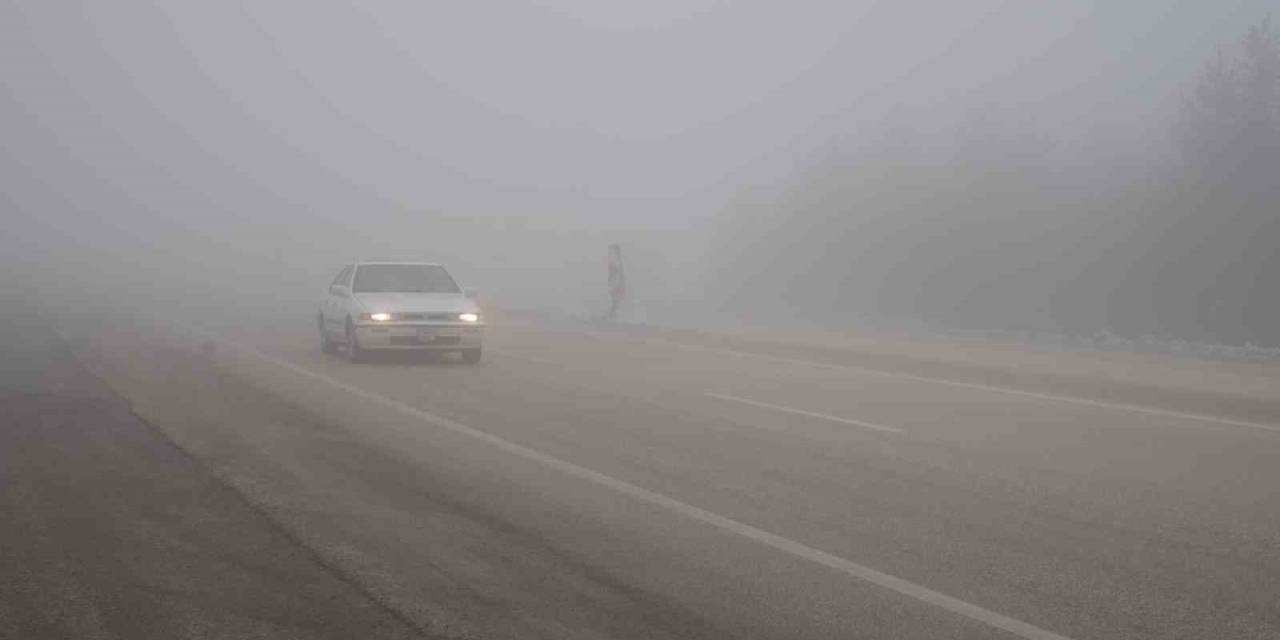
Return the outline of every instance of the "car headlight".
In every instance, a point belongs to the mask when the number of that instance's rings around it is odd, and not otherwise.
[[[461,321],[470,323],[474,323],[479,321],[479,315],[475,313],[463,313],[458,316],[458,319]]]
[[[392,314],[383,312],[377,312],[379,313],[362,314],[362,319],[378,322],[390,321],[392,318]]]

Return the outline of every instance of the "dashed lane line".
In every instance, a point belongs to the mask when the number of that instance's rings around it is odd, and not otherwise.
[[[782,412],[846,424],[883,432],[902,433],[902,429],[851,419],[768,403],[726,394],[706,392],[704,396]]]

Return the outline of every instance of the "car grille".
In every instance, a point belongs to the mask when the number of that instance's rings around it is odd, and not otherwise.
[[[395,319],[405,321],[422,320],[445,321],[456,320],[456,314],[442,313],[400,313],[395,315]]]
[[[389,339],[392,345],[408,346],[409,345],[437,345],[441,346],[456,345],[460,343],[461,338],[457,336],[443,336],[428,340],[421,340],[414,336],[391,336]]]

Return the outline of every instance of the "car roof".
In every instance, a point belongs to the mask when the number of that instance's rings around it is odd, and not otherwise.
[[[353,263],[355,267],[373,265],[406,265],[429,266],[444,266],[439,263],[415,260],[366,260]]]

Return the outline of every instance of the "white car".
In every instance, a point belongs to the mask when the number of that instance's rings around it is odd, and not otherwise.
[[[484,322],[473,294],[462,290],[442,265],[422,262],[380,261],[347,265],[333,281],[317,315],[322,351],[333,354],[342,344],[350,361],[359,361],[371,350],[414,350],[438,352],[458,352],[466,362],[475,364],[481,359]]]

